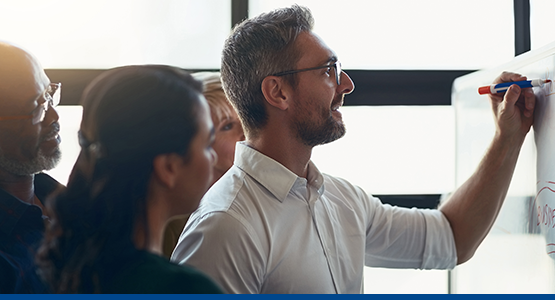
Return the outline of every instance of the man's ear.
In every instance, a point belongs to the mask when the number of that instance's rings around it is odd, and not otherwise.
[[[275,107],[281,110],[286,110],[289,105],[289,85],[285,84],[281,77],[273,76],[266,76],[261,85],[262,92],[266,100],[270,105]]]
[[[182,157],[174,153],[170,153],[166,154],[161,154],[156,156],[153,161],[153,174],[160,184],[168,188],[173,188],[177,183],[179,175],[180,168],[183,163]]]

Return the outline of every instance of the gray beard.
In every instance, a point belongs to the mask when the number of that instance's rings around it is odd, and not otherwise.
[[[298,138],[306,145],[312,147],[329,143],[338,139],[344,136],[346,132],[346,129],[343,123],[338,124],[330,115],[326,120],[324,124],[318,126],[307,121],[302,119],[294,124],[297,134]]]
[[[39,173],[45,170],[51,170],[57,165],[61,158],[61,152],[58,148],[52,156],[47,156],[39,149],[38,155],[31,160],[22,162],[13,160],[6,157],[0,148],[0,169],[12,174],[20,176],[25,176]]]

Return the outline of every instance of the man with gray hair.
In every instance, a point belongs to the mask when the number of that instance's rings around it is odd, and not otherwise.
[[[47,218],[43,214],[45,199],[54,191],[62,186],[51,177],[41,172],[55,167],[60,159],[59,115],[54,108],[60,100],[60,84],[51,82],[34,56],[16,45],[0,41],[0,293],[44,293],[49,291],[37,275],[34,262],[35,251],[43,237],[44,223]]]
[[[234,165],[207,193],[187,223],[172,256],[172,260],[193,266],[208,274],[229,293],[361,293],[363,289],[363,265],[374,267],[427,269],[450,269],[470,259],[490,229],[504,200],[523,141],[533,122],[535,99],[533,92],[514,85],[504,95],[490,97],[496,124],[496,135],[476,172],[438,209],[431,210],[402,208],[385,205],[359,188],[342,179],[321,173],[310,159],[313,147],[339,139],[346,133],[340,110],[345,96],[354,90],[354,83],[344,71],[334,52],[312,31],[313,19],[309,9],[295,5],[267,13],[245,21],[236,27],[224,46],[221,72],[226,94],[237,110],[245,131],[246,141],[237,144]],[[493,83],[525,80],[524,76],[513,73],[503,73]],[[336,157],[347,155],[339,152]]]

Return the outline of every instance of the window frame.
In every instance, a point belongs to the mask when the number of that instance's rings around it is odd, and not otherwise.
[[[345,70],[356,84],[356,92],[345,97],[345,104],[350,106],[365,105],[373,106],[382,105],[451,105],[451,92],[453,80],[458,77],[477,70]],[[82,92],[88,83],[105,70],[101,69],[45,69],[46,73],[53,82],[62,82],[64,86],[60,105],[79,105]],[[530,0],[514,0],[515,48],[515,56],[530,50]],[[437,204],[441,195],[380,195],[383,202],[411,207],[429,208]],[[248,0],[231,0],[232,6],[232,26],[248,17]],[[192,72],[201,71],[219,71],[215,69],[187,69]],[[403,82],[403,90],[396,87],[397,82]]]
[[[345,105],[451,105],[451,93],[452,83],[454,79],[477,70],[345,70],[353,80],[356,86],[355,92],[345,97]],[[64,90],[60,105],[79,105],[81,94],[85,87],[92,79],[105,70],[101,69],[47,69],[46,72],[53,82],[64,82]],[[530,0],[513,0],[514,12],[515,56],[519,55],[530,50]],[[248,17],[249,0],[231,0],[232,27]],[[403,82],[403,89],[396,88],[397,82]],[[191,71],[218,71],[212,69],[188,70]]]

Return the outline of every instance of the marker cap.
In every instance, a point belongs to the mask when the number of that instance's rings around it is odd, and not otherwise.
[[[486,94],[490,94],[491,92],[491,87],[489,86],[482,86],[484,87],[479,87],[478,91],[480,95]]]

